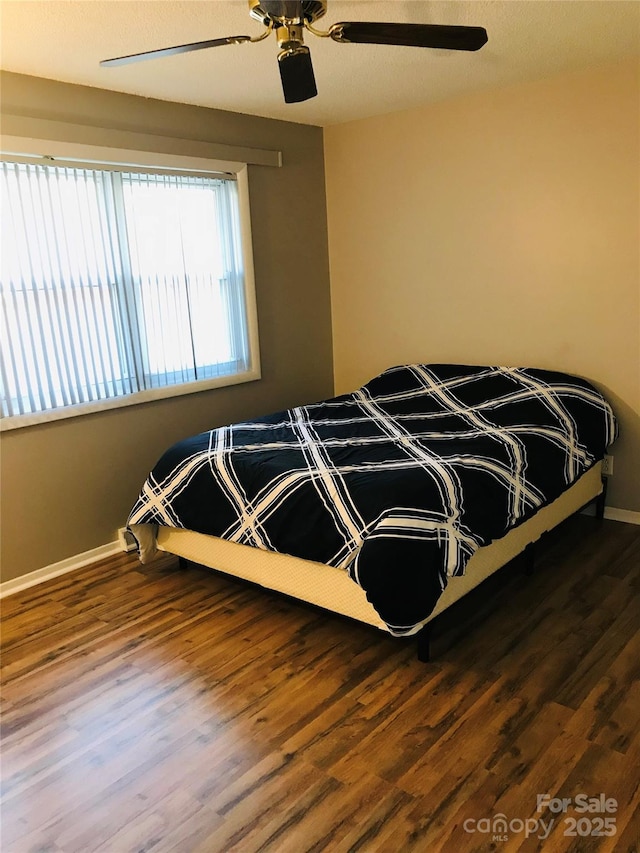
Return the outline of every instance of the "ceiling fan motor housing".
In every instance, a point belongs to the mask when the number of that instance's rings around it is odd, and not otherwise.
[[[271,22],[275,28],[281,25],[289,23],[297,23],[303,25],[305,20],[311,23],[325,15],[327,8],[327,0],[248,0],[251,16],[266,25]]]

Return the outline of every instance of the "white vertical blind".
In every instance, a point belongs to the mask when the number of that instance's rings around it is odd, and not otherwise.
[[[0,353],[2,358],[2,417],[9,417],[118,397],[144,390],[244,372],[250,363],[236,182],[193,176],[131,173],[16,163],[2,163],[2,228]]]

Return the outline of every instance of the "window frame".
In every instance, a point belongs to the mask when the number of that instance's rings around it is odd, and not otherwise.
[[[4,136],[2,140],[1,159],[16,162],[48,164],[78,168],[86,167],[118,171],[137,171],[153,174],[166,173],[232,179],[237,184],[244,281],[243,292],[249,350],[249,366],[241,373],[221,376],[138,391],[113,398],[70,405],[50,410],[0,418],[0,428],[2,432],[43,423],[176,397],[258,380],[261,378],[261,368],[249,193],[248,163],[173,154],[79,144],[56,141]]]

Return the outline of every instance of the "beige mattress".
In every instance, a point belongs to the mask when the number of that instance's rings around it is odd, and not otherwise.
[[[344,570],[274,552],[270,552],[182,529],[160,527],[157,536],[157,547],[161,550],[276,591],[350,617],[387,631],[386,626],[366,598],[365,591],[353,581]],[[582,476],[571,488],[525,523],[512,530],[502,538],[478,550],[468,563],[465,575],[451,578],[434,611],[413,633],[523,551],[525,547],[590,502],[602,491],[601,468],[599,463]]]

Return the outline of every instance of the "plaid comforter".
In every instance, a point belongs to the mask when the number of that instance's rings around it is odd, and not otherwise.
[[[576,376],[536,369],[475,366],[412,364],[391,368],[352,393],[252,420],[211,430],[179,442],[166,451],[151,472],[129,517],[129,525],[164,525],[186,529],[339,567],[366,591],[367,597],[394,635],[410,634],[432,611],[450,576],[462,574],[472,553],[530,517],[561,494],[601,457],[616,435],[616,421],[610,405],[590,383]]]

